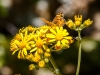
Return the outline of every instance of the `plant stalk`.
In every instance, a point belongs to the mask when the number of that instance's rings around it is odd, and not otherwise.
[[[80,68],[81,58],[81,31],[78,31],[78,39],[79,47],[78,58],[78,62],[77,66],[76,75],[79,75]]]
[[[55,62],[52,56],[52,54],[49,59],[50,59],[50,61],[54,68],[55,72],[56,75],[62,75]]]

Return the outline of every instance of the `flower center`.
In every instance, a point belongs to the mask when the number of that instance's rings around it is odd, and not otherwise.
[[[62,40],[63,39],[63,35],[59,33],[57,34],[56,35],[56,40]]]
[[[26,47],[26,42],[23,42],[23,40],[20,44],[20,49],[24,49],[22,48]]]
[[[43,45],[43,41],[41,40],[37,40],[36,42],[36,46],[39,48],[41,48]]]
[[[75,21],[76,26],[78,26],[82,23],[80,21]]]

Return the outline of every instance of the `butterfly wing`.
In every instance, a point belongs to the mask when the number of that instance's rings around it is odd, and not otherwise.
[[[59,12],[53,20],[52,22],[46,20],[42,18],[39,19],[43,20],[47,25],[52,26],[63,26],[65,23],[64,14],[61,12]]]

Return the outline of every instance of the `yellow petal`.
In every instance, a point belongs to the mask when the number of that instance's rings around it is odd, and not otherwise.
[[[61,44],[59,40],[57,43],[57,46],[60,46]]]
[[[45,50],[49,48],[48,47],[44,45],[43,46],[43,47]]]
[[[50,40],[49,41],[49,42],[53,42],[57,39],[52,39]]]
[[[23,39],[23,34],[21,33],[19,33],[21,37],[22,41]]]
[[[61,41],[62,45],[65,45],[65,39],[64,39],[62,40]]]
[[[26,45],[27,50],[30,50],[32,48],[28,45]]]
[[[32,52],[36,51],[37,47],[36,47],[33,49],[29,51]]]
[[[35,44],[32,44],[31,47],[35,47]]]
[[[61,25],[60,30],[61,33],[63,31],[63,27]]]
[[[23,51],[24,55],[27,55],[27,51],[26,48],[23,48]]]
[[[21,59],[21,50],[19,50],[18,54],[18,58]]]
[[[52,29],[49,30],[54,34],[56,34],[56,32]]]
[[[61,32],[59,31],[59,27],[56,27],[56,28],[57,33]]]
[[[64,29],[62,32],[62,35],[65,36],[69,35],[69,32],[68,34],[67,30]]]
[[[53,38],[55,38],[55,35],[51,34],[47,34],[46,37]]]
[[[24,50],[22,50],[20,54],[21,54],[21,58],[24,58]]]
[[[16,51],[13,51],[12,55],[17,51],[19,50],[14,50]]]
[[[36,42],[33,41],[31,41],[27,43],[31,44],[34,44]]]
[[[20,43],[18,40],[14,40],[14,42],[18,47]]]
[[[72,39],[72,37],[70,36],[68,36],[63,38],[67,39]]]
[[[26,37],[28,32],[26,28],[25,31],[25,37]]]

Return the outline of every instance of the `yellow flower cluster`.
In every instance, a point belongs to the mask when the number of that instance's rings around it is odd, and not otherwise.
[[[90,21],[90,19],[84,21],[82,25],[82,15],[75,15],[74,17],[75,21],[74,23],[70,18],[66,23],[66,24],[68,27],[77,31],[79,30],[83,30],[82,29],[87,27],[93,23],[93,21]]]
[[[69,46],[72,42],[73,44],[73,39],[70,35],[69,37],[69,34],[66,29],[63,28],[64,20],[62,17],[63,17],[62,13],[59,13],[54,19],[52,22],[47,21],[43,21],[47,23],[48,24],[37,28],[34,27],[29,25],[28,27],[25,27],[19,30],[19,34],[18,32],[13,39],[11,41],[10,45],[10,49],[12,52],[12,54],[16,54],[14,53],[18,52],[18,58],[21,59],[26,59],[32,62],[34,62],[34,64],[32,64],[29,66],[30,70],[35,69],[37,67],[44,67],[47,62],[48,64],[49,60],[50,55],[51,57],[51,52],[57,50],[55,51],[61,50],[65,48],[69,48],[71,46]]]

